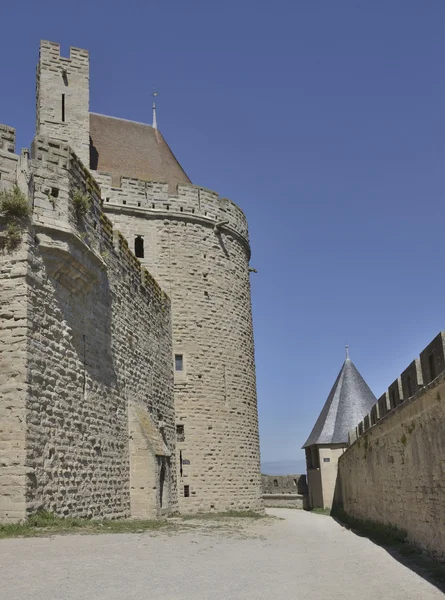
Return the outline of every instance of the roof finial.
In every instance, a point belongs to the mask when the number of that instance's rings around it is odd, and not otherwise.
[[[349,348],[347,344],[346,344],[345,348],[346,354],[346,359],[349,359]]]
[[[158,94],[158,92],[154,91],[152,92],[153,102],[152,106],[153,112],[153,118],[152,127],[155,129],[157,129],[157,125],[156,108],[155,98]]]

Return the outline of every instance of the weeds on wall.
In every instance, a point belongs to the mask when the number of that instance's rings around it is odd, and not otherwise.
[[[3,222],[6,226],[3,239],[3,248],[10,252],[17,248],[22,239],[23,230],[26,225],[30,215],[30,207],[28,199],[21,191],[16,184],[12,189],[0,192],[0,213]]]
[[[82,219],[89,210],[91,206],[91,200],[89,196],[78,189],[76,189],[73,195],[72,201],[78,222]]]

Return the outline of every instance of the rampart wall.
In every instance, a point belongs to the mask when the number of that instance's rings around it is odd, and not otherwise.
[[[27,372],[27,332],[29,327],[27,305],[27,289],[28,255],[26,247],[22,247],[12,254],[0,253],[0,520],[6,518],[12,521],[23,519],[26,514],[25,494],[26,476],[26,430],[24,426],[26,418]],[[9,127],[0,124],[0,192],[10,187],[16,180],[19,158],[15,153],[15,131]],[[4,220],[0,216],[0,232],[6,227]]]
[[[432,554],[445,558],[445,437],[444,433],[445,415],[445,333],[440,333],[432,342],[389,388],[367,416],[350,435],[351,445],[339,460],[339,474],[345,511],[354,517],[390,525],[406,530],[410,541]]]
[[[0,322],[0,360],[3,366],[18,372],[7,388],[0,378],[0,410],[7,410],[6,418],[1,420],[0,438],[5,444],[0,467],[0,519],[12,521],[41,508],[63,515],[114,518],[124,516],[150,517],[177,509],[175,438],[170,300],[131,252],[125,239],[102,212],[99,187],[67,144],[39,135],[34,141],[27,176],[33,213],[29,229],[17,250],[1,253],[2,298],[9,299],[8,308]],[[4,157],[0,153],[0,169],[6,170]]]
[[[295,475],[261,475],[262,482],[263,500],[266,507],[300,508],[299,509],[307,508],[308,500],[308,489],[306,475],[293,474]]]

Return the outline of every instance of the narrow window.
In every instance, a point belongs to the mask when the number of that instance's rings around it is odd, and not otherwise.
[[[277,487],[278,487],[278,480],[276,479],[274,479],[274,486]]]
[[[190,487],[189,485],[185,485],[184,488],[184,497],[189,497],[190,495]]]
[[[330,462],[330,458],[323,458],[323,462],[327,463]]]
[[[177,441],[180,442],[185,441],[185,436],[184,425],[180,424],[181,425],[176,425],[176,427]]]
[[[434,354],[430,354],[428,358],[429,364],[430,375],[431,381],[435,379],[436,375],[436,370],[435,359]]]
[[[62,115],[62,122],[65,122],[65,94],[62,94],[62,103],[61,107]]]
[[[181,354],[175,354],[175,371],[178,372],[182,372],[183,370],[183,355]]]
[[[183,466],[182,451],[180,451],[180,475],[182,478],[183,474]]]
[[[138,258],[144,258],[144,240],[141,236],[137,236],[134,241],[134,248],[135,256]]]
[[[51,190],[51,197],[56,198],[58,198],[59,194],[59,189],[57,188],[52,187]]]

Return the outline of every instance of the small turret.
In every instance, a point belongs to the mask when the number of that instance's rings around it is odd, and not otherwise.
[[[90,146],[89,137],[89,54],[87,50],[70,47],[70,58],[61,57],[60,52],[60,44],[48,41],[42,41],[40,45],[40,55],[37,70],[37,111],[36,134],[54,138],[70,145],[86,167],[89,167]]]
[[[363,378],[349,357],[349,349],[346,345],[346,358],[328,397],[312,430],[303,447],[306,452],[310,505],[314,507],[331,508],[334,502],[339,501],[340,489],[337,479],[337,467],[338,459],[344,451],[348,444],[348,434],[369,412],[376,402],[376,398]]]

